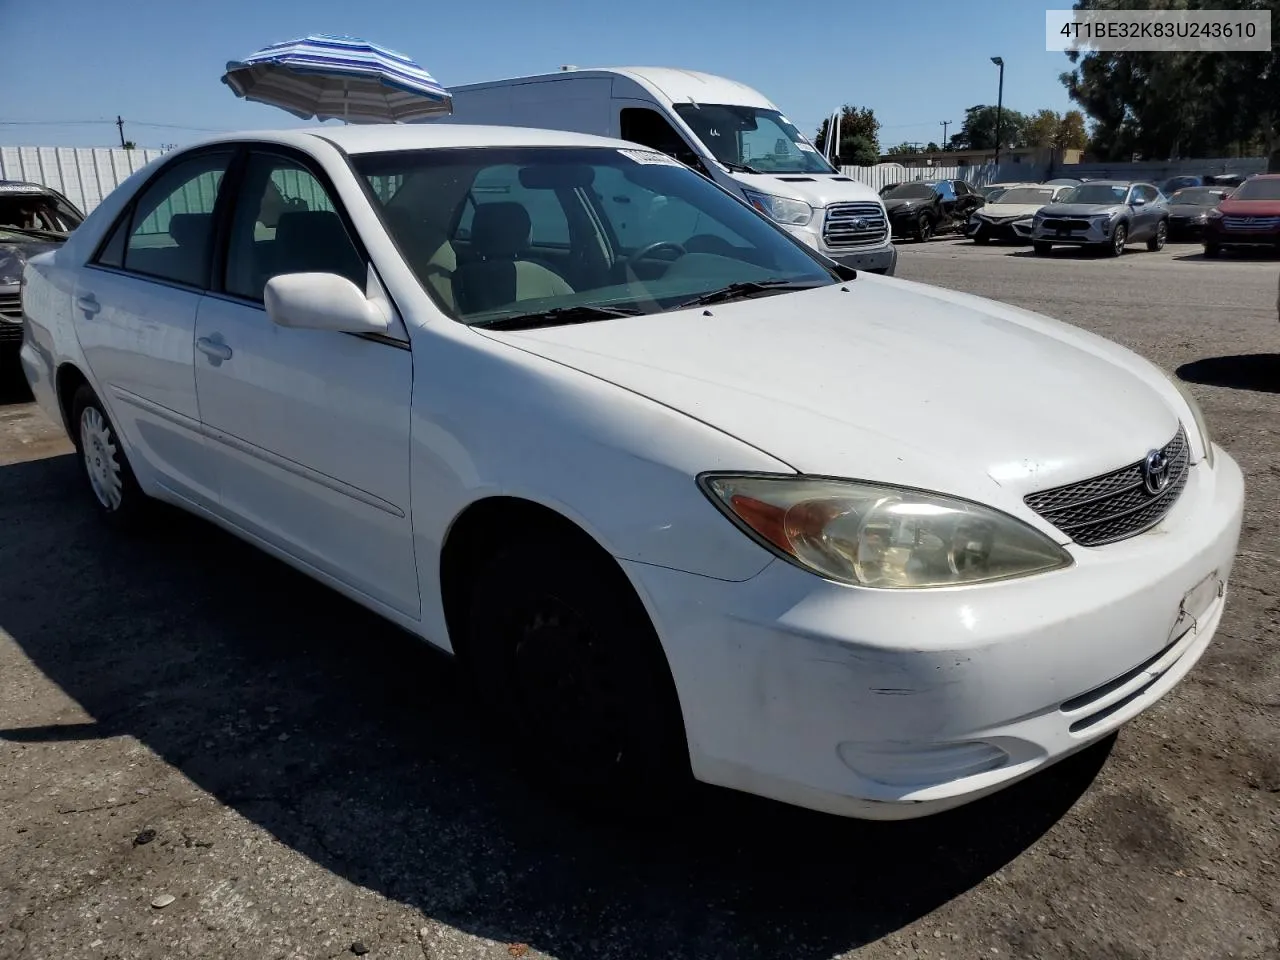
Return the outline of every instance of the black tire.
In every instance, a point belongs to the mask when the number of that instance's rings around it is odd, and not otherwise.
[[[88,384],[81,384],[72,398],[70,432],[78,455],[82,472],[93,504],[102,518],[111,525],[122,528],[136,527],[143,520],[150,502],[139,486],[116,430],[100,400]]]
[[[477,571],[471,590],[467,637],[463,652],[496,730],[513,745],[535,782],[545,783],[574,806],[647,818],[673,808],[691,782],[687,744],[675,687],[658,639],[645,610],[620,568],[593,544],[553,531],[540,535],[528,535],[496,549]]]
[[[917,221],[916,232],[917,239],[922,243],[926,243],[932,238],[934,230],[932,219],[926,214],[922,214]]]
[[[1123,254],[1128,238],[1127,224],[1121,223],[1116,225],[1114,232],[1110,241],[1102,246],[1105,254],[1110,257],[1118,257]]]
[[[1219,257],[1221,249],[1217,244],[1209,243],[1205,243],[1203,253],[1205,258],[1214,259]]]
[[[980,245],[985,245],[989,244],[991,238],[987,235],[979,233],[972,238],[974,243]]]
[[[1168,238],[1168,226],[1167,221],[1161,220],[1157,226],[1156,231],[1153,235],[1147,242],[1147,249],[1151,252],[1158,252],[1163,249]]]
[[[1033,241],[1033,247],[1034,251],[1037,255],[1044,256],[1051,254],[1052,250],[1052,243],[1045,241]]]

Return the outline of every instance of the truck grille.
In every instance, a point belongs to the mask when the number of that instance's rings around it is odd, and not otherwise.
[[[19,293],[13,294],[0,294],[0,343],[8,343],[22,340],[22,321],[21,298]]]
[[[1042,221],[1043,229],[1053,231],[1065,230],[1076,231],[1087,231],[1091,223],[1086,219],[1068,218],[1066,219],[1048,218]]]
[[[1147,491],[1143,475],[1143,460],[1106,474],[1075,483],[1027,495],[1024,500],[1031,509],[1082,546],[1097,546],[1134,536],[1157,524],[1169,511],[1186,485],[1190,454],[1184,430],[1180,427],[1178,433],[1162,450],[1169,462],[1169,483],[1164,489],[1154,494]]]
[[[1223,225],[1227,230],[1262,231],[1274,231],[1280,229],[1280,216],[1224,216]]]
[[[874,202],[834,203],[828,209],[823,231],[824,240],[830,248],[872,245],[883,242],[887,235],[887,225],[883,208]]]

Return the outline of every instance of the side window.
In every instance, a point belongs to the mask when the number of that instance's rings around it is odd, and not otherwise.
[[[95,262],[101,265],[118,269],[123,268],[125,246],[131,214],[131,210],[126,208],[125,212],[120,216],[107,239],[103,244]]]
[[[749,242],[718,221],[704,215],[695,207],[679,197],[657,194],[626,179],[621,170],[612,166],[598,166],[593,187],[597,202],[609,221],[621,247],[629,252],[661,239],[686,244],[694,238],[699,238],[692,246],[706,252],[722,248],[725,241],[731,246],[750,249]]]
[[[207,285],[213,226],[213,213],[220,185],[231,154],[218,153],[200,155],[177,163],[168,169],[142,193],[136,203],[131,228],[124,246],[123,270],[198,287]]]
[[[961,197],[965,197],[970,196],[970,191],[967,183],[960,181],[955,181],[954,186],[956,194]]]
[[[227,256],[225,282],[226,292],[261,302],[267,281],[277,274],[311,272],[334,273],[347,278],[363,290],[367,282],[367,264],[350,237],[331,195],[320,181],[300,163],[286,157],[256,152],[249,158],[233,216]]]
[[[1156,201],[1161,197],[1159,193],[1153,186],[1143,186],[1141,189],[1143,195],[1149,204]]]
[[[673,157],[705,174],[705,169],[685,140],[659,112],[648,108],[628,107],[620,110],[620,138],[646,146]]]
[[[476,206],[494,203],[514,203],[524,208],[530,219],[530,244],[567,247],[571,243],[568,221],[560,199],[555,191],[547,189],[530,189],[523,186],[519,179],[519,168],[513,165],[501,165],[486,168],[480,171],[473,184],[456,231],[456,239],[470,240]]]

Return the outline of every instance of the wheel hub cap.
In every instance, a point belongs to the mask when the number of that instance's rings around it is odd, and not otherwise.
[[[122,501],[122,476],[115,443],[105,420],[97,409],[88,406],[82,413],[80,425],[81,444],[86,470],[91,487],[100,504],[109,510],[119,509]]]

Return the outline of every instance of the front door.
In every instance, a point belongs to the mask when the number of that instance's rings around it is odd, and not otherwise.
[[[303,156],[263,149],[249,154],[231,212],[224,270],[200,305],[196,321],[196,384],[202,421],[219,457],[222,512],[229,520],[360,593],[403,614],[417,618],[420,608],[409,508],[409,453],[412,358],[407,337],[370,337],[276,326],[263,308],[263,291],[268,278],[282,273],[325,272],[345,276],[363,289],[376,282],[365,252],[324,178]]]
[[[79,272],[75,294],[75,331],[106,406],[127,444],[133,466],[145,488],[155,483],[203,506],[213,507],[218,499],[209,448],[201,436],[192,353],[197,309],[209,276],[215,202],[232,154],[224,149],[187,157],[164,170],[120,216],[97,255]]]

